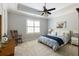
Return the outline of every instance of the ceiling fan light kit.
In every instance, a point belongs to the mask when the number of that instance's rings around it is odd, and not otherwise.
[[[40,15],[44,16],[48,16],[48,14],[47,13],[43,13]]]

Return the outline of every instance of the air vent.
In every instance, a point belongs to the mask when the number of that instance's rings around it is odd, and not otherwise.
[[[39,11],[38,13],[37,10],[27,6],[26,5],[18,4],[17,9],[24,12],[30,12],[28,13],[36,14],[40,15]]]

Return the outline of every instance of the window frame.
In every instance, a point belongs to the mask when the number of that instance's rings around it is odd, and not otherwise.
[[[26,33],[29,34],[40,33],[40,20],[34,20],[28,19],[32,21],[33,21],[33,26],[28,26],[28,22],[27,21],[29,20],[26,20],[27,24],[26,22]],[[33,28],[33,32],[29,32],[28,29],[29,27]],[[39,26],[35,26],[35,21],[39,21]],[[39,28],[39,32],[35,32],[35,28]]]

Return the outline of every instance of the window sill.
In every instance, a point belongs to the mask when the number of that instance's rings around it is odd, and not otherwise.
[[[29,35],[30,34],[41,34],[39,33],[25,33]]]

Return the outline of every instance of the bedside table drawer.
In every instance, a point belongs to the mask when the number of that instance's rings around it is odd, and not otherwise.
[[[0,47],[0,57],[2,54],[2,49]]]
[[[0,50],[0,56],[7,56],[13,53],[14,53],[14,48],[8,47],[6,48],[2,48],[4,49]]]

